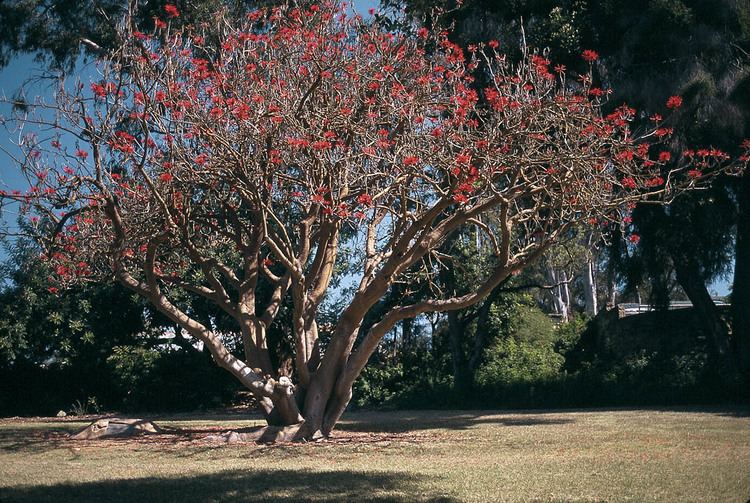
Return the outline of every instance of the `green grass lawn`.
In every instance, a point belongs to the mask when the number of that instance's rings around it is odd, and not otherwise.
[[[169,427],[167,433],[130,440],[70,441],[64,434],[81,428],[86,423],[56,420],[0,420],[0,502],[202,502],[239,501],[248,502],[351,501],[403,502],[584,501],[746,502],[750,496],[750,415],[749,411],[599,410],[591,411],[510,413],[422,411],[348,413],[332,441],[294,445],[216,444],[203,439],[212,432],[256,427],[261,423],[234,415],[154,418],[161,426]]]

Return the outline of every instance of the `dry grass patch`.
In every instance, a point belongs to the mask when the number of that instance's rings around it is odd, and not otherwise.
[[[66,436],[87,424],[68,420],[0,421],[0,502],[157,501],[209,502],[230,501],[294,502],[299,501],[523,501],[734,501],[744,503],[750,495],[750,420],[747,411],[616,410],[518,413],[419,411],[349,413],[332,439],[317,443],[266,446],[251,444],[219,444],[205,440],[208,435],[231,430],[251,431],[260,427],[262,422],[233,415],[155,418],[165,433],[132,439],[72,442]]]

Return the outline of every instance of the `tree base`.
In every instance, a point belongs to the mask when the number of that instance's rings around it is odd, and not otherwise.
[[[216,435],[210,435],[204,438],[210,441],[226,443],[235,443],[252,442],[260,444],[270,444],[294,442],[315,441],[325,438],[319,431],[309,434],[305,430],[303,421],[296,424],[284,426],[266,426],[257,431],[251,432],[243,432],[231,431]]]

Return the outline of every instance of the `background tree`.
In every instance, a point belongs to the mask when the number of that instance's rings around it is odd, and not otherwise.
[[[88,397],[96,397],[99,404],[113,403],[113,395],[106,392],[112,383],[108,380],[107,359],[116,345],[131,345],[140,335],[145,334],[144,303],[120,285],[90,285],[73,289],[62,299],[49,291],[49,268],[39,260],[39,247],[21,239],[10,248],[10,257],[3,267],[6,280],[0,293],[0,367],[4,375],[3,409],[6,414],[32,411],[43,401],[47,413],[54,413],[78,400],[85,402]]]
[[[0,67],[6,67],[14,56],[21,54],[32,54],[49,69],[72,69],[80,57],[96,58],[120,45],[117,33],[116,23],[128,12],[131,2],[127,0],[25,0],[17,2],[3,2],[0,6],[0,26],[4,27],[0,35]],[[219,3],[206,0],[173,2],[182,15],[172,21],[175,26],[193,24],[205,19],[213,13],[219,4],[234,15],[241,16],[250,8],[270,4],[261,0],[249,3],[236,0],[226,0]],[[164,17],[164,6],[169,3],[165,0],[152,0],[140,3],[138,9],[134,11],[136,23],[143,29],[153,29],[156,18]]]
[[[52,415],[60,411],[93,412],[100,409],[181,410],[217,405],[228,401],[238,386],[211,363],[210,356],[197,348],[182,335],[182,330],[151,309],[145,300],[118,284],[81,284],[60,292],[50,292],[49,278],[53,271],[39,259],[39,246],[22,239],[8,245],[8,258],[0,269],[4,281],[0,293],[0,414]]]

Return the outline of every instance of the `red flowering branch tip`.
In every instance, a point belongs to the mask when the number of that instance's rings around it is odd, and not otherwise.
[[[673,96],[669,97],[666,103],[666,107],[669,109],[676,109],[681,107],[683,103],[683,100],[681,96]]]
[[[581,55],[584,60],[590,63],[592,63],[599,59],[599,55],[596,51],[590,50],[584,50]]]
[[[168,17],[173,18],[179,17],[180,13],[176,6],[171,4],[167,4],[164,6],[164,10]]]

